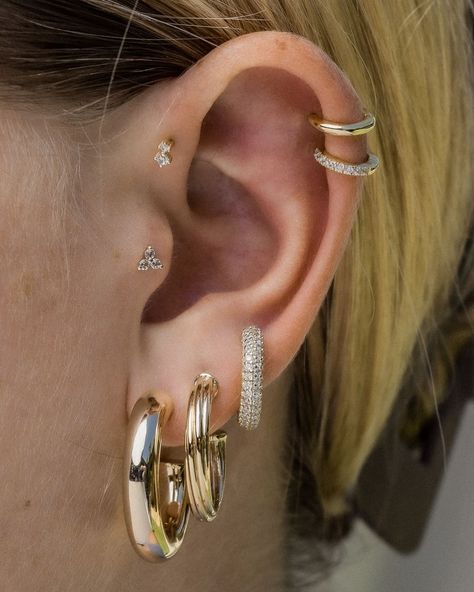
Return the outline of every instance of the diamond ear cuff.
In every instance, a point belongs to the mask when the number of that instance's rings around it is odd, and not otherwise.
[[[141,271],[146,271],[149,269],[162,269],[163,265],[161,261],[156,256],[155,251],[152,246],[148,246],[144,252],[144,258],[140,260],[136,268]]]
[[[248,430],[252,430],[258,427],[262,409],[263,377],[264,355],[263,333],[258,327],[250,326],[243,330],[241,338],[242,348],[242,382],[239,415],[238,419],[240,426]]]
[[[369,153],[366,161],[361,163],[351,163],[338,158],[324,150],[316,148],[313,154],[316,161],[328,170],[345,175],[356,176],[367,176],[373,174],[379,166],[379,159],[373,154]],[[376,119],[371,113],[364,113],[364,119],[358,122],[350,123],[345,124],[326,120],[313,113],[307,116],[309,123],[316,129],[327,135],[356,137],[360,135],[364,135],[373,130],[376,124]]]
[[[337,173],[354,176],[367,176],[373,174],[377,169],[379,165],[379,159],[373,154],[369,153],[367,161],[355,164],[337,158],[323,150],[316,148],[314,152],[314,157],[317,162],[327,169]]]

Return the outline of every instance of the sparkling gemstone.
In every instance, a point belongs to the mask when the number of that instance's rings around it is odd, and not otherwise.
[[[165,141],[162,141],[159,145],[159,151],[164,152],[169,152],[171,149],[171,144]]]
[[[145,253],[144,254],[146,259],[154,259],[156,256],[155,250],[151,247],[148,247],[145,251]]]
[[[140,261],[138,265],[138,270],[144,271],[148,269],[149,268],[149,264],[147,260],[144,259]]]
[[[171,163],[171,159],[168,153],[158,153],[154,158],[154,160],[159,164],[160,168],[168,165]]]
[[[158,258],[154,258],[149,261],[150,266],[154,269],[162,269],[163,267],[162,263],[161,262]]]

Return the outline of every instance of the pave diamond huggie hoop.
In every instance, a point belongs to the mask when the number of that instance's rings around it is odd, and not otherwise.
[[[248,430],[253,430],[258,426],[260,419],[262,408],[263,378],[264,353],[263,334],[260,328],[253,326],[249,326],[243,330],[241,338],[242,346],[242,383],[239,416],[239,422],[240,426]]]

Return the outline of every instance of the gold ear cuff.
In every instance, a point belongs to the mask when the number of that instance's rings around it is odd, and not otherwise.
[[[375,128],[376,122],[375,116],[370,113],[364,113],[364,119],[358,122],[345,124],[325,120],[313,113],[308,116],[308,120],[313,127],[324,133],[337,136],[355,136],[367,134]]]
[[[342,174],[353,176],[367,176],[373,174],[379,166],[380,162],[376,155],[369,153],[366,161],[362,163],[351,163],[343,160],[323,150],[316,148],[313,154],[316,161],[321,165],[331,171]],[[364,119],[353,123],[340,123],[326,120],[311,112],[307,117],[310,124],[317,130],[329,135],[355,137],[367,134],[375,128],[376,120],[372,114],[368,113],[364,113]]]

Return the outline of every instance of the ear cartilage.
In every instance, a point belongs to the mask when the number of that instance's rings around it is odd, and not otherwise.
[[[138,264],[137,269],[141,271],[146,271],[149,269],[162,269],[163,265],[159,258],[156,257],[156,252],[152,246],[148,246],[144,252],[144,258],[140,260]]]
[[[158,147],[158,151],[154,157],[154,161],[162,168],[162,167],[170,165],[173,159],[171,154],[171,150],[174,144],[174,140],[172,138],[168,138],[160,142]]]
[[[242,382],[240,404],[238,420],[241,427],[248,430],[256,429],[260,420],[262,408],[263,380],[264,352],[263,335],[262,330],[255,326],[249,326],[243,330],[241,338],[242,346]]]
[[[340,159],[324,151],[317,148],[314,151],[314,158],[320,165],[331,171],[345,175],[356,176],[366,176],[371,175],[376,171],[379,166],[379,159],[373,154],[369,153],[366,161],[362,163],[351,163]]]

